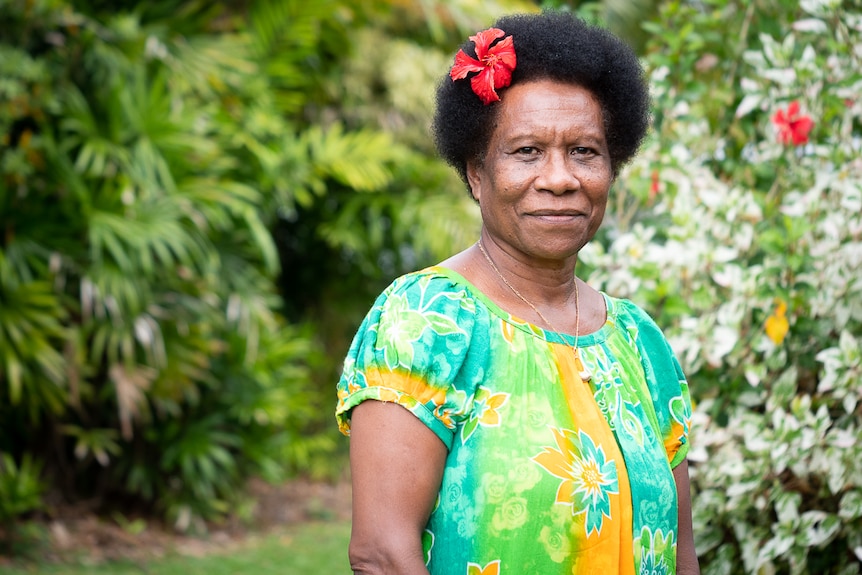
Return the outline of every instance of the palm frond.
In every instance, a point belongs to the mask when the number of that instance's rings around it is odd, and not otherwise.
[[[336,3],[330,0],[324,0],[312,3],[296,0],[264,0],[255,3],[249,15],[249,26],[254,38],[254,46],[258,57],[265,57],[281,53],[288,47],[295,53],[294,60],[301,60],[311,53],[318,40],[320,22],[336,8]]]
[[[311,127],[301,138],[307,144],[311,161],[319,177],[330,177],[358,191],[369,191],[380,190],[387,186],[392,178],[390,163],[398,157],[401,151],[388,134],[368,129],[346,133],[340,124],[333,124],[327,131],[317,126]]]
[[[269,274],[276,274],[279,268],[277,251],[270,232],[261,217],[260,208],[264,196],[255,188],[236,181],[195,178],[183,183],[181,191],[182,197],[189,200],[188,209],[192,220],[208,229],[237,232],[238,226],[246,229],[253,245],[257,248],[257,259],[261,260]]]
[[[90,218],[89,239],[92,261],[97,262],[112,262],[125,272],[142,273],[152,278],[156,265],[169,267],[184,266],[195,269],[204,269],[208,262],[208,248],[206,240],[186,219],[181,203],[176,198],[166,197],[150,201],[137,202],[125,213],[102,210],[94,212]]]
[[[0,389],[14,406],[26,401],[31,410],[31,415],[37,417],[43,406],[49,411],[62,412],[65,393],[63,386],[66,371],[66,364],[63,355],[57,351],[68,336],[64,324],[66,311],[50,283],[42,281],[18,281],[2,250],[0,250],[0,351],[3,368],[0,372]]]
[[[63,118],[59,124],[64,131],[63,148],[58,151],[64,154],[70,154],[74,159],[74,169],[77,173],[92,177],[102,177],[115,173],[118,165],[128,163],[129,157],[125,144],[129,136],[118,115],[121,110],[109,101],[99,115],[104,117],[99,118],[91,104],[79,89],[71,85],[63,96]]]

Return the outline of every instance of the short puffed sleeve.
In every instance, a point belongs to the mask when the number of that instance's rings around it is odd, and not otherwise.
[[[378,297],[355,336],[344,363],[342,375],[337,387],[338,396],[336,418],[342,434],[349,435],[351,410],[363,401],[372,400],[397,403],[409,410],[427,426],[450,448],[458,425],[468,417],[473,395],[485,372],[489,331],[487,314],[477,313],[476,301],[466,288],[430,268],[398,278]]]
[[[636,341],[655,413],[655,420],[662,437],[670,466],[674,468],[685,459],[689,449],[689,432],[692,408],[688,382],[675,355],[661,330],[649,315],[630,301],[621,300],[627,312],[636,324]]]

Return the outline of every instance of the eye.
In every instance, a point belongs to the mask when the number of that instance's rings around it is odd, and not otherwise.
[[[538,149],[534,147],[530,146],[524,146],[516,149],[516,154],[526,156],[532,156],[538,154]]]
[[[595,155],[595,151],[589,147],[576,147],[572,149],[572,155]]]

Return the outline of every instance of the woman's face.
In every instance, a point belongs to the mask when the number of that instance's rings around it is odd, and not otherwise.
[[[502,96],[496,124],[482,163],[467,163],[468,180],[474,197],[479,203],[485,229],[495,240],[532,260],[559,260],[574,255],[594,236],[602,221],[613,176],[600,105],[591,92],[579,86],[546,80],[513,85]]]

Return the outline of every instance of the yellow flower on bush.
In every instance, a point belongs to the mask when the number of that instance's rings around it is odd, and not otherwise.
[[[766,334],[772,342],[779,346],[784,340],[789,329],[789,323],[786,315],[787,305],[781,298],[776,298],[775,302],[776,306],[772,314],[766,319],[764,327]]]

